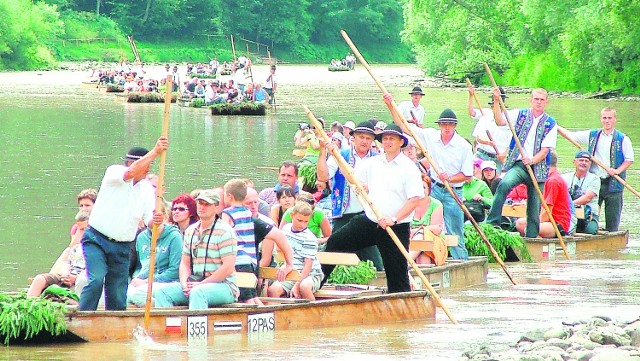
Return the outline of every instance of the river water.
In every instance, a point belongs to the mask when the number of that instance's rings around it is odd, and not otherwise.
[[[456,361],[466,346],[485,342],[501,348],[529,329],[556,325],[565,320],[607,315],[619,320],[635,319],[640,313],[640,278],[639,201],[626,191],[622,227],[631,230],[630,246],[621,252],[587,255],[573,260],[507,265],[520,284],[513,287],[500,268],[491,267],[487,285],[443,292],[443,299],[460,324],[452,325],[440,310],[435,324],[413,323],[275,333],[255,339],[237,335],[220,336],[207,346],[187,346],[178,344],[142,345],[137,342],[35,347],[11,347],[0,350],[0,360],[174,360],[199,359],[355,359],[388,360],[402,358]],[[79,84],[87,74],[79,72],[21,72],[0,74],[0,163],[0,291],[11,291],[26,287],[26,278],[48,270],[68,241],[68,231],[77,210],[75,196],[82,188],[98,187],[105,168],[114,163],[133,145],[152,147],[161,130],[163,108],[161,104],[127,104]],[[302,105],[330,121],[365,120],[374,115],[387,122],[391,121],[378,89],[362,66],[351,72],[329,73],[324,66],[279,66],[278,71],[280,87],[276,98],[277,109],[262,117],[213,117],[205,110],[172,106],[170,116],[170,149],[167,156],[167,198],[192,189],[219,186],[232,177],[249,177],[261,188],[273,185],[276,173],[256,166],[276,166],[290,156],[297,124],[306,120]],[[639,155],[640,129],[634,126],[640,103],[552,97],[548,110],[565,128],[576,129],[599,127],[599,109],[613,105],[618,111],[618,128],[629,134]],[[431,124],[446,106],[454,110],[460,120],[458,131],[468,138],[474,124],[466,115],[467,94],[465,88],[426,88],[422,103],[427,110],[426,123]],[[398,101],[408,99],[408,91],[424,77],[411,66],[375,65],[375,72]],[[560,170],[570,170],[575,148],[560,138],[558,144]],[[512,94],[508,100],[508,106],[527,107],[527,94]],[[637,167],[633,167],[628,178],[630,185],[640,186]],[[267,67],[254,69],[256,80],[267,76]]]

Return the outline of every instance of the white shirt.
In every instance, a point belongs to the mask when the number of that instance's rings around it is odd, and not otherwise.
[[[351,186],[348,204],[343,213],[346,214],[359,213],[363,211],[363,208],[354,192],[354,188],[350,185]],[[327,160],[327,164],[329,179],[332,179],[335,175],[338,169],[338,164],[336,160],[333,156],[329,156]],[[355,162],[353,167],[355,172],[367,157],[362,158],[353,150],[354,154]],[[347,181],[345,178],[345,182]]]
[[[265,80],[265,81],[263,84],[263,88],[267,89],[271,89],[275,86],[277,86],[277,78],[275,74],[272,74],[270,73]]]
[[[524,142],[522,143],[526,156],[531,159],[535,154],[533,153],[535,141],[536,131],[540,120],[545,113],[533,119],[531,126]],[[542,141],[541,148],[556,148],[557,136],[557,123],[556,123]],[[521,109],[512,109],[507,111],[509,119],[514,126]],[[522,159],[522,154],[518,153],[516,160]],[[518,133],[518,129],[516,129],[516,133]]]
[[[210,85],[207,85],[205,89],[205,102],[208,103],[212,103],[215,99],[217,94],[216,93]]]
[[[425,110],[423,106],[419,104],[417,107],[413,105],[413,101],[404,101],[397,105],[402,114],[405,119],[410,122],[413,122],[413,118],[411,114],[412,111],[418,122],[418,124],[422,125],[424,121],[425,114]]]
[[[508,148],[512,138],[512,134],[507,124],[500,126],[496,124],[492,109],[483,108],[482,112],[478,109],[474,109],[474,118],[479,119],[472,133],[472,136],[477,139],[481,139],[485,141],[489,141],[487,134],[487,129],[493,138],[497,148],[500,153],[504,153]],[[492,146],[484,144],[478,143],[477,148],[485,151],[490,154],[495,154],[495,151]]]
[[[411,125],[414,132],[421,142],[426,148],[432,159],[437,165],[440,171],[452,176],[456,174],[461,173],[468,177],[473,176],[473,154],[471,145],[461,136],[456,132],[450,141],[445,145],[441,138],[441,130],[430,128],[421,129],[413,125]],[[439,182],[438,176],[434,169],[430,167],[429,172],[431,178]],[[451,183],[452,187],[461,187],[465,182]]]
[[[594,155],[601,163],[607,167],[611,167],[610,151],[614,132],[608,135],[603,131],[602,131],[597,143]],[[625,161],[634,161],[634,153],[631,142],[629,137],[625,135],[622,144],[622,149]],[[571,137],[578,143],[588,146],[590,130],[586,130],[584,131],[570,132]],[[608,173],[594,162],[591,167],[590,172],[592,172],[601,178],[605,178],[610,177]]]
[[[155,191],[152,185],[145,179],[141,180],[134,185],[133,180],[123,181],[124,175],[129,168],[123,165],[113,165],[108,167],[103,178],[97,198],[90,215],[89,222],[90,226],[103,234],[120,242],[134,241],[140,220],[144,220],[147,225],[152,219],[155,206]]]
[[[424,192],[420,173],[414,162],[400,152],[394,159],[389,162],[384,155],[371,157],[364,160],[361,165],[356,169],[355,174],[359,181],[368,186],[369,193],[368,194],[372,202],[384,217],[394,217],[398,211],[402,208],[409,199],[414,198],[424,198]],[[365,216],[372,221],[377,222],[377,218],[369,206],[365,206]],[[398,221],[398,223],[409,223],[413,218],[413,211],[407,217]]]
[[[594,174],[590,172],[586,173],[585,177],[579,179],[576,175],[574,171],[570,173],[562,174],[562,177],[565,181],[571,194],[572,188],[577,185],[581,190],[583,195],[588,191],[595,193],[595,197],[587,203],[591,208],[595,212],[597,212],[599,192],[601,183],[599,178]]]

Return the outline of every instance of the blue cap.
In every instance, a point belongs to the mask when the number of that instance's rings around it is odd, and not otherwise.
[[[590,153],[585,150],[579,150],[576,155],[575,158],[576,159],[581,158],[585,158],[590,160],[591,158],[591,157]]]

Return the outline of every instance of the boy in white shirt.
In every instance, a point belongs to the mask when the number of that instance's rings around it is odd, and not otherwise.
[[[325,275],[322,272],[320,264],[316,256],[318,244],[317,237],[307,227],[313,210],[308,203],[299,201],[294,206],[291,214],[292,218],[292,223],[284,225],[282,230],[285,234],[293,250],[294,268],[301,273],[301,281],[282,281],[284,282],[275,281],[268,289],[268,295],[271,297],[279,297],[286,295],[296,298],[304,298],[312,301],[315,300],[314,293],[320,288],[320,284]]]

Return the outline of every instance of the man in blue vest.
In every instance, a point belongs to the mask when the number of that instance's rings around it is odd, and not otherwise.
[[[547,92],[543,88],[533,89],[530,100],[531,108],[525,109],[513,109],[503,113],[495,112],[496,123],[501,126],[506,123],[506,116],[513,124],[518,138],[522,145],[525,154],[521,154],[515,144],[515,138],[511,141],[503,167],[506,174],[498,186],[491,209],[487,218],[486,222],[495,226],[499,227],[501,222],[503,205],[510,190],[516,186],[524,183],[527,188],[527,223],[525,233],[525,237],[537,237],[539,232],[541,201],[535,189],[534,184],[526,168],[527,164],[532,167],[538,186],[542,189],[548,176],[550,164],[550,150],[556,147],[557,135],[558,128],[555,120],[544,111],[548,103]],[[500,94],[498,90],[494,90],[494,101],[499,102]]]
[[[617,174],[621,179],[626,179],[626,171],[634,161],[634,152],[629,137],[615,128],[617,117],[616,110],[610,107],[602,109],[600,118],[603,128],[572,132],[568,132],[563,128],[558,129],[563,134],[581,144],[588,145],[588,152],[605,166],[605,169],[593,162],[590,171],[600,177],[600,191],[598,197],[598,206],[604,204],[606,231],[618,231],[623,203],[623,192],[624,186],[613,177]]]
[[[332,156],[327,157],[327,152],[338,148],[342,157],[356,170],[363,160],[379,154],[370,149],[375,137],[374,127],[370,121],[360,122],[350,133],[352,140],[350,148],[341,150],[332,142],[321,148],[317,165],[317,178],[321,183],[332,179],[332,209],[333,231],[336,231],[346,224],[355,216],[363,213],[363,208],[356,196],[352,193],[348,183],[338,165],[336,159]],[[376,245],[357,251],[358,256],[362,259],[371,259],[378,270],[383,270],[382,259]]]

